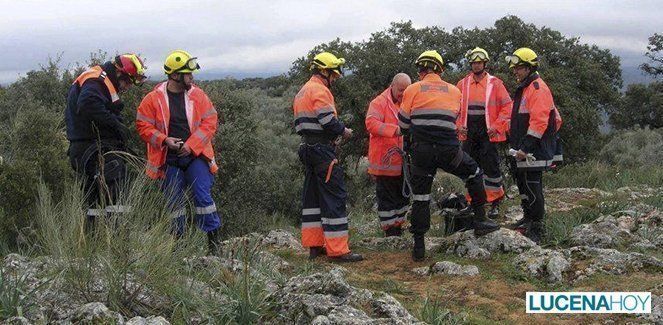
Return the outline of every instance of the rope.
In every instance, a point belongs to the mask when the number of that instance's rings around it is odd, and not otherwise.
[[[398,147],[394,146],[389,149],[384,157],[383,156],[382,162],[384,165],[388,164],[393,156],[397,155],[401,156],[402,160],[402,166],[403,180],[402,193],[403,197],[411,198],[412,193],[412,187],[410,179],[410,167],[411,163],[409,154],[405,152],[405,151]]]

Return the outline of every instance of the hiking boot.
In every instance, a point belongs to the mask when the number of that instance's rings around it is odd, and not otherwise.
[[[333,262],[339,262],[343,263],[348,262],[358,262],[363,260],[364,259],[362,255],[355,253],[350,252],[343,255],[337,256],[329,257],[329,260]]]
[[[495,202],[492,204],[487,216],[491,219],[495,219],[499,217],[499,202]]]
[[[500,229],[500,226],[492,220],[487,218],[485,217],[476,217],[473,221],[474,235],[477,237],[483,236]]]
[[[425,246],[424,237],[422,236],[415,236],[414,239],[414,244],[412,252],[412,258],[414,262],[423,261],[425,258]]]
[[[533,221],[527,229],[524,235],[533,241],[538,245],[541,241],[543,237],[543,233],[544,229],[543,225],[541,222]]]
[[[528,218],[523,217],[515,223],[516,224],[511,225],[511,228],[516,231],[523,235],[525,235],[525,234],[530,226],[531,220],[527,219]]]
[[[320,246],[321,247],[310,247],[309,250],[309,255],[308,259],[311,260],[313,260],[319,256],[324,255],[328,254],[327,253],[325,248]]]
[[[220,256],[221,254],[220,235],[219,228],[216,229],[212,231],[208,232],[207,231],[208,243],[208,250],[207,255],[210,256]]]
[[[391,227],[385,230],[385,237],[390,237],[395,236],[399,237],[403,235],[402,234],[403,232],[401,227]]]

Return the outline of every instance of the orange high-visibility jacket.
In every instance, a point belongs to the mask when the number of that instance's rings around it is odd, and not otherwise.
[[[403,148],[403,137],[396,135],[398,130],[398,111],[399,107],[394,103],[392,95],[391,87],[389,87],[374,99],[370,102],[365,121],[366,128],[370,136],[368,157],[369,161],[368,173],[377,176],[397,176],[401,175],[402,169],[402,159],[400,155],[395,154],[385,161],[385,157],[388,150],[394,147]]]
[[[164,167],[168,149],[164,142],[168,135],[168,128],[170,117],[169,103],[166,86],[168,82],[164,82],[157,85],[154,90],[147,94],[137,109],[136,124],[137,130],[142,139],[147,143],[147,159],[146,172],[149,177],[155,179],[164,177]],[[212,143],[217,127],[217,112],[209,98],[200,88],[194,86],[189,90],[185,92],[185,109],[191,135],[185,142],[190,148],[195,156],[203,156],[209,161],[210,171],[214,174],[218,169],[214,155]]]
[[[458,145],[459,141],[456,132],[456,118],[460,109],[461,93],[455,86],[442,80],[438,74],[429,73],[420,81],[414,83],[406,88],[399,113],[399,125],[404,134],[411,133],[414,144],[420,141],[445,145]]]
[[[484,77],[486,87],[485,94],[472,94],[470,84],[474,82],[473,73],[469,73],[467,76],[458,82],[457,86],[462,92],[461,110],[457,120],[457,127],[467,127],[468,113],[468,107],[471,105],[482,106],[485,110],[485,116],[487,129],[494,128],[498,134],[490,138],[490,142],[501,142],[506,141],[506,134],[509,128],[509,122],[511,114],[512,101],[507,90],[500,79],[489,74]],[[462,141],[467,140],[465,135],[459,134],[459,139]]]
[[[294,98],[293,108],[295,129],[298,134],[304,136],[317,136],[332,140],[338,136],[343,134],[345,127],[343,123],[338,120],[338,114],[335,105],[334,98],[330,90],[323,82],[320,76],[314,74],[305,85],[300,90]]]
[[[522,161],[517,162],[517,168],[541,169],[549,167],[556,161],[561,161],[561,157],[555,157],[560,149],[557,134],[562,124],[562,118],[553,100],[552,94],[546,83],[537,74],[530,77],[530,82],[527,86],[516,91],[512,112],[509,137],[511,148],[520,149],[527,153],[533,154],[536,160],[532,162]]]

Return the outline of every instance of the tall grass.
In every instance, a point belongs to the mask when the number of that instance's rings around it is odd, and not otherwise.
[[[128,213],[111,213],[106,218],[96,217],[94,231],[86,231],[86,212],[83,207],[84,196],[77,183],[63,194],[61,202],[53,202],[51,192],[44,184],[40,184],[37,212],[40,233],[39,244],[42,252],[52,256],[65,284],[63,290],[85,302],[99,301],[126,315],[149,314],[169,308],[168,299],[148,299],[147,297],[167,297],[181,281],[179,277],[183,272],[183,257],[200,253],[204,247],[202,234],[193,230],[176,243],[170,232],[170,219],[165,198],[157,186],[142,174],[134,175],[132,181],[125,184],[117,203],[132,207]]]

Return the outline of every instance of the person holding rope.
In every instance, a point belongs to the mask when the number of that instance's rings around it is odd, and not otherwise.
[[[113,60],[91,67],[78,76],[69,89],[65,117],[67,138],[70,143],[68,154],[72,167],[78,176],[82,178],[86,201],[86,230],[92,230],[97,217],[106,216],[112,213],[127,213],[131,207],[118,204],[119,190],[126,178],[126,165],[119,153],[125,151],[129,130],[123,123],[121,112],[124,107],[119,95],[135,85],[141,86],[145,79],[145,67],[142,61],[137,55],[129,53],[116,56]]]
[[[409,199],[403,191],[403,158],[398,154],[391,154],[394,150],[403,148],[403,138],[398,123],[398,110],[405,90],[411,83],[410,77],[404,73],[398,73],[394,77],[389,87],[371,101],[366,115],[365,124],[370,137],[368,154],[369,162],[368,172],[376,182],[376,195],[378,203],[378,213],[381,227],[385,233],[386,237],[403,235],[401,226],[405,220],[405,215],[409,208]]]

